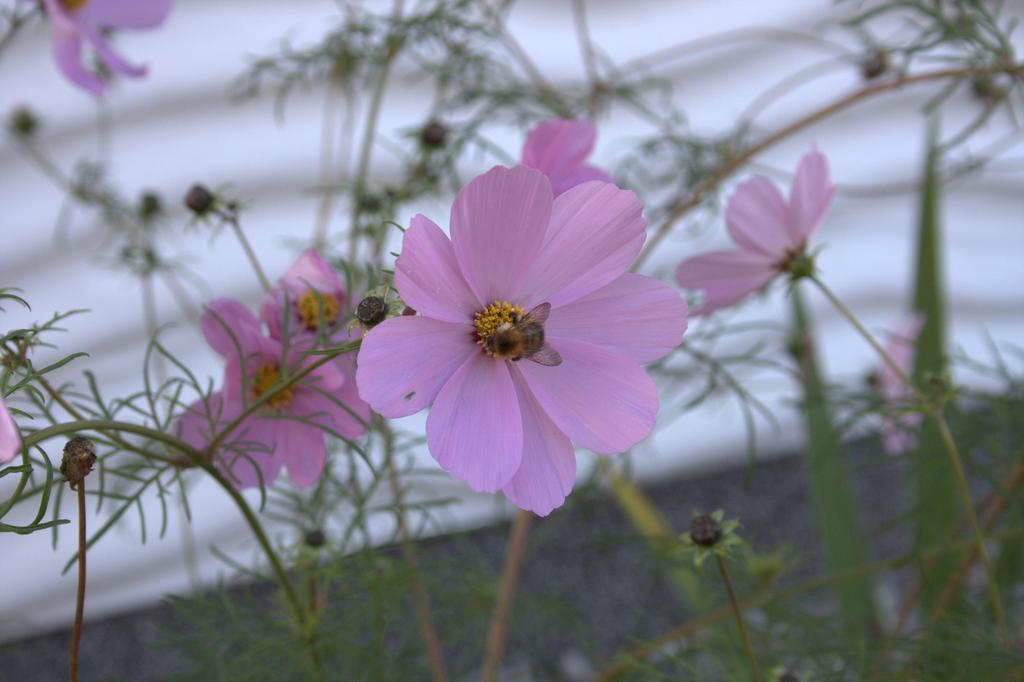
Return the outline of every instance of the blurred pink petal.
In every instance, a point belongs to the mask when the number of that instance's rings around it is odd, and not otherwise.
[[[411,415],[429,405],[453,373],[473,354],[479,351],[472,339],[473,328],[469,321],[460,325],[424,317],[408,317],[404,316],[386,320],[369,331],[364,338],[358,355],[356,377],[361,397],[384,417],[395,418]]]
[[[795,175],[788,205],[774,183],[760,175],[739,184],[728,200],[725,213],[728,232],[739,248],[734,251],[719,251],[688,258],[677,267],[676,280],[683,288],[704,291],[704,302],[693,314],[707,314],[736,303],[745,296],[764,287],[776,276],[786,271],[793,259],[805,251],[809,237],[820,225],[834,192],[830,183],[826,158],[815,149],[802,157]]]
[[[522,152],[522,164],[541,171],[549,178],[553,191],[556,196],[577,185],[590,180],[611,182],[611,178],[604,170],[584,164],[593,149],[596,137],[596,131],[590,122],[581,120],[552,119],[536,125],[527,135]]]
[[[449,239],[437,225],[422,215],[415,215],[404,235],[401,254],[396,261],[395,272],[395,284],[407,304],[422,314],[435,319],[461,323],[472,317],[473,312],[482,307],[482,303],[471,290],[463,277]]]
[[[787,225],[787,207],[777,187],[768,179],[762,176],[756,176],[738,185],[728,200],[725,214],[727,230],[734,242],[744,250],[763,254],[773,258],[782,253],[789,247],[796,247],[798,243],[792,240]]]
[[[658,360],[680,344],[687,325],[687,305],[676,292],[663,283],[650,277],[627,273],[603,287],[569,304],[553,310],[545,327],[549,342],[557,346],[557,339],[581,340],[608,349],[641,364]]]
[[[259,320],[241,303],[232,299],[216,299],[206,305],[206,309],[200,319],[200,327],[208,344],[224,358],[241,352],[244,356],[260,347],[262,338]]]
[[[531,511],[541,516],[547,516],[555,508],[560,507],[574,486],[576,467],[574,450],[569,439],[556,427],[536,400],[519,372],[513,369],[512,374],[523,423],[523,437],[522,460],[514,476],[502,490],[508,499],[522,509]]]
[[[524,279],[527,269],[536,257],[548,228],[552,207],[552,195],[549,181],[541,174],[522,166],[507,168],[498,166],[469,182],[458,194],[451,210],[450,227],[453,250],[465,280],[480,301],[491,301],[516,289]]]
[[[438,393],[428,418],[426,432],[430,452],[447,471],[467,482],[473,490],[495,492],[507,484],[520,466],[523,448],[523,427],[518,400],[506,362],[496,362],[482,353],[474,353],[451,376]]]
[[[590,182],[574,188],[556,198],[543,250],[534,260],[522,285],[513,296],[529,309],[545,301],[556,307],[567,304],[608,284],[626,272],[638,254],[646,236],[646,223],[642,216],[642,206],[634,194],[608,183]]]
[[[834,188],[830,182],[826,157],[815,149],[801,158],[790,191],[788,211],[791,242],[797,246],[802,245],[819,226],[834,195]]]
[[[105,82],[83,66],[82,45],[83,39],[88,42],[104,65],[115,73],[131,77],[141,77],[147,72],[145,67],[135,65],[127,61],[113,49],[100,29],[109,27],[135,29],[154,28],[164,21],[170,9],[170,0],[89,0],[79,8],[69,8],[58,0],[41,0],[51,25],[53,50],[56,63],[66,78],[98,97],[105,91]]]
[[[277,423],[278,435],[276,441],[283,454],[282,461],[288,472],[289,479],[297,487],[307,487],[315,483],[323,471],[326,459],[326,451],[323,431],[315,427],[289,420],[279,419]]]
[[[11,461],[20,453],[21,445],[18,429],[3,400],[0,398],[0,464],[5,464]]]
[[[902,321],[895,333],[891,335],[884,348],[886,352],[902,372],[908,376],[912,372],[916,353],[916,342],[926,320],[922,314],[915,314]],[[884,416],[881,427],[883,449],[889,454],[899,454],[915,447],[917,443],[916,431],[922,420],[922,414],[914,412],[906,412],[901,414]],[[898,409],[907,405],[912,397],[912,392],[887,362],[881,361],[877,371],[879,392],[882,398],[893,407]]]
[[[658,396],[655,384],[636,362],[612,352],[584,342],[562,339],[555,347],[562,356],[562,364],[549,368],[528,361],[517,364],[534,396],[560,430],[574,442],[595,452],[607,454],[624,452],[645,438],[653,428],[658,407]]]
[[[776,266],[761,254],[748,251],[716,251],[693,257],[682,262],[676,269],[676,280],[683,288],[703,290],[704,294],[703,304],[695,310],[693,314],[706,314],[734,304],[745,296],[766,286],[778,273]]]

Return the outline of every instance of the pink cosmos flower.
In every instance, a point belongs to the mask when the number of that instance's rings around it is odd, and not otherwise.
[[[285,321],[288,329],[289,345],[307,349],[319,339],[334,344],[340,344],[359,337],[359,331],[347,331],[344,320],[349,304],[346,292],[335,270],[312,249],[306,249],[279,280],[279,286],[265,296],[260,308],[260,317],[273,339],[282,340]],[[341,373],[346,381],[334,395],[364,424],[370,420],[370,408],[359,396],[355,380],[356,361],[355,353],[345,353],[332,362]],[[357,423],[358,428],[348,429],[344,434],[349,438],[360,437],[366,429]]]
[[[739,249],[711,252],[687,259],[676,268],[676,280],[683,288],[704,291],[704,302],[694,314],[707,314],[733,304],[747,295],[764,287],[787,268],[794,257],[804,253],[809,237],[819,226],[834,193],[834,188],[830,183],[826,157],[815,149],[800,159],[787,202],[774,184],[766,177],[756,176],[740,184],[728,200],[725,215],[728,232]]]
[[[582,120],[550,119],[535,126],[528,134],[523,147],[521,160],[522,164],[541,171],[549,178],[555,197],[581,183],[592,180],[612,182],[609,173],[584,163],[593,149],[596,137],[596,130],[589,122]]]
[[[575,480],[574,443],[599,453],[625,452],[651,432],[659,405],[656,386],[640,365],[658,360],[679,344],[686,326],[686,306],[678,294],[657,280],[626,272],[644,242],[646,225],[636,195],[605,182],[585,182],[554,198],[548,178],[536,169],[496,167],[472,181],[457,194],[450,216],[451,239],[430,219],[417,214],[406,232],[394,276],[399,294],[421,315],[391,318],[366,333],[358,358],[357,382],[363,399],[389,419],[410,415],[432,404],[426,427],[428,449],[441,466],[477,491],[502,492],[516,505],[544,516],[563,503]]]
[[[97,96],[102,95],[105,88],[103,80],[84,66],[82,59],[82,39],[92,46],[102,64],[113,72],[130,77],[140,77],[146,75],[146,68],[129,63],[115,51],[101,32],[103,28],[149,29],[163,24],[170,10],[171,0],[40,0],[44,6],[50,22],[52,33],[52,47],[56,63],[66,77],[79,86]]]
[[[330,363],[319,366],[303,379],[276,395],[246,418],[228,437],[214,460],[239,489],[272,484],[283,464],[295,486],[310,486],[321,474],[326,459],[325,431],[348,439],[362,433],[364,427],[337,396],[346,381],[339,369]],[[257,318],[239,302],[227,299],[218,299],[209,304],[199,323],[209,345],[226,360],[223,388],[206,401],[200,400],[190,406],[179,422],[179,436],[199,450],[205,449],[217,432],[236,418],[282,376],[282,357],[287,372],[293,372],[312,361],[300,357],[297,352],[285,352],[280,341],[264,336]]]
[[[892,416],[885,416],[881,426],[883,449],[889,454],[898,454],[914,448],[917,442],[915,431],[922,421],[922,414],[914,412],[907,412]],[[916,351],[916,341],[923,327],[924,317],[917,313],[903,321],[896,332],[889,339],[885,347],[886,352],[905,375],[912,371]],[[886,402],[896,407],[904,406],[912,396],[912,392],[900,379],[887,362],[882,362],[877,371],[879,393]]]
[[[11,416],[2,399],[0,399],[0,464],[5,464],[11,461],[17,456],[21,449],[19,432]]]

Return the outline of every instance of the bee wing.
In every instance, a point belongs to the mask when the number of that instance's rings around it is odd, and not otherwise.
[[[561,364],[563,360],[559,353],[548,344],[546,342],[537,352],[530,355],[528,359],[539,364],[546,366],[557,366]]]
[[[544,324],[548,319],[551,309],[551,304],[547,302],[538,305],[531,310],[527,315],[530,319],[530,320],[539,324]]]

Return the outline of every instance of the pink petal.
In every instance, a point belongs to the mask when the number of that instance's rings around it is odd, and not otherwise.
[[[507,498],[520,508],[544,516],[563,504],[574,485],[576,468],[575,455],[571,442],[551,421],[532,394],[516,365],[512,365],[512,375],[523,423],[523,448],[521,464],[513,477],[502,489]]]
[[[323,432],[313,426],[286,419],[278,419],[277,424],[277,442],[279,450],[276,454],[287,469],[289,478],[296,487],[307,487],[316,482],[323,470],[326,458],[326,451]]]
[[[485,492],[495,492],[509,483],[521,464],[523,445],[523,425],[518,401],[507,363],[480,353],[473,353],[458,369],[438,393],[427,420],[426,432],[429,451],[442,467],[454,476],[467,482],[472,489]]]
[[[895,363],[897,367],[906,374],[911,373],[916,353],[916,341],[924,325],[925,317],[921,314],[915,314],[902,321],[895,333],[889,339],[885,345],[886,352]],[[910,390],[892,369],[887,362],[881,361],[878,367],[879,391],[885,399],[894,401],[908,398],[911,394]]]
[[[600,347],[574,340],[562,339],[552,345],[563,357],[562,365],[549,367],[522,360],[517,365],[538,402],[557,427],[576,444],[599,453],[613,453],[624,452],[647,436],[653,428],[658,407],[658,396],[655,384],[637,362]]]
[[[92,46],[103,63],[113,72],[130,77],[143,77],[147,72],[147,68],[143,66],[136,66],[127,61],[112,48],[108,40],[95,29],[92,25],[76,16],[71,17],[79,32]]]
[[[611,350],[638,363],[646,363],[658,360],[680,344],[687,325],[687,306],[678,293],[663,283],[650,277],[627,273],[602,288],[567,305],[553,309],[545,326],[546,334],[554,348],[558,346],[557,340],[562,338],[583,341]]]
[[[0,398],[0,464],[5,464],[13,460],[19,453],[21,448],[19,432],[15,423],[3,400]]]
[[[532,264],[515,301],[529,308],[547,301],[554,307],[562,306],[601,288],[624,274],[635,259],[645,239],[646,222],[642,216],[642,206],[633,193],[604,182],[588,182],[571,189],[555,199],[550,228],[542,250]]]
[[[742,249],[767,256],[780,261],[788,249],[794,249],[801,243],[789,233],[787,208],[782,196],[775,184],[763,176],[756,176],[738,185],[728,200],[725,213],[727,229],[731,237]]]
[[[370,418],[369,406],[359,398],[354,376],[338,389],[327,391],[305,388],[296,394],[288,408],[289,413],[301,417],[345,438],[354,439],[362,435]]]
[[[819,226],[834,194],[834,188],[830,182],[826,156],[814,149],[800,159],[790,192],[788,214],[789,218],[790,242],[795,245],[804,244],[808,238]]]
[[[415,215],[404,236],[402,251],[396,262],[395,273],[395,284],[402,299],[417,311],[429,317],[455,323],[464,323],[471,320],[474,312],[490,302],[479,300],[471,290],[463,277],[450,241],[438,226],[422,215]]]
[[[240,351],[244,356],[263,346],[259,320],[241,303],[232,299],[223,298],[209,302],[200,319],[200,327],[208,344],[223,357],[234,355]]]
[[[610,181],[610,177],[599,169],[583,166],[585,160],[592,151],[596,137],[596,130],[588,121],[578,120],[554,119],[537,124],[527,135],[522,152],[522,164],[539,170],[549,177],[556,196],[576,185],[589,180]]]
[[[689,258],[681,263],[676,269],[676,280],[682,288],[704,291],[704,303],[690,314],[696,315],[707,314],[736,303],[745,296],[764,287],[779,273],[778,268],[764,256],[750,251],[716,251]]]
[[[232,447],[225,449],[218,453],[217,464],[236,488],[241,489],[270,486],[278,477],[282,464],[280,453],[284,450],[278,440],[277,423],[281,420],[250,417],[235,431],[236,435],[231,440]]]
[[[482,354],[472,339],[473,327],[468,324],[462,325],[421,317],[403,316],[387,320],[370,330],[364,338],[358,355],[356,377],[360,395],[375,411],[388,418],[408,416],[424,408],[432,402],[440,389],[471,354]]]
[[[171,0],[90,0],[76,12],[81,16],[98,25],[121,28],[138,29],[153,28],[163,23],[169,13],[171,6]]]
[[[218,426],[223,422],[223,398],[221,392],[213,392],[206,403],[201,399],[197,400],[188,407],[179,419],[176,426],[178,437],[194,448],[201,451],[206,448]]]
[[[473,180],[460,191],[452,207],[450,225],[454,252],[465,280],[480,301],[488,302],[507,298],[520,284],[539,250],[551,218],[552,198],[550,183],[541,172],[521,166],[507,168],[498,166]]]
[[[882,421],[881,430],[883,449],[887,454],[894,455],[902,454],[916,447],[918,440],[916,430],[922,420],[922,415],[915,413],[909,413],[894,417],[887,417]]]
[[[344,300],[344,289],[336,271],[311,247],[300,254],[282,277],[281,282],[294,283],[298,285],[297,290],[300,295],[310,288],[320,292],[338,293],[340,298]]]
[[[75,26],[71,22],[57,0],[44,0],[51,26],[51,41],[55,62],[63,74],[71,81],[96,96],[101,96],[106,86],[99,77],[85,68],[82,62],[82,51],[81,38]]]

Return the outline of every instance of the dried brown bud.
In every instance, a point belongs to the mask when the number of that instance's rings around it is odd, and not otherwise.
[[[194,184],[186,194],[185,201],[186,206],[197,215],[201,216],[208,212],[213,206],[216,198],[206,187],[200,184]]]
[[[324,545],[325,541],[325,535],[323,531],[319,529],[314,529],[306,532],[304,538],[305,544],[312,548],[318,548]]]
[[[37,130],[39,123],[39,119],[31,110],[24,106],[19,106],[12,111],[9,117],[8,124],[9,130],[16,136],[24,138],[31,137],[33,133]]]
[[[421,129],[420,138],[422,145],[429,148],[440,148],[445,144],[447,133],[446,127],[436,120],[431,120]]]
[[[90,439],[79,436],[70,440],[64,447],[60,470],[65,479],[69,483],[72,490],[76,490],[85,478],[91,471],[97,459],[94,446]]]
[[[690,535],[693,542],[700,546],[707,547],[711,547],[718,543],[722,536],[722,530],[718,521],[708,515],[698,515],[693,518],[690,529]]]
[[[368,328],[377,325],[385,319],[388,311],[386,301],[381,297],[372,295],[363,298],[357,306],[356,317],[363,326]]]
[[[880,49],[874,49],[865,56],[860,62],[860,69],[862,77],[866,80],[872,80],[882,75],[888,71],[890,66],[888,56],[886,52]]]

